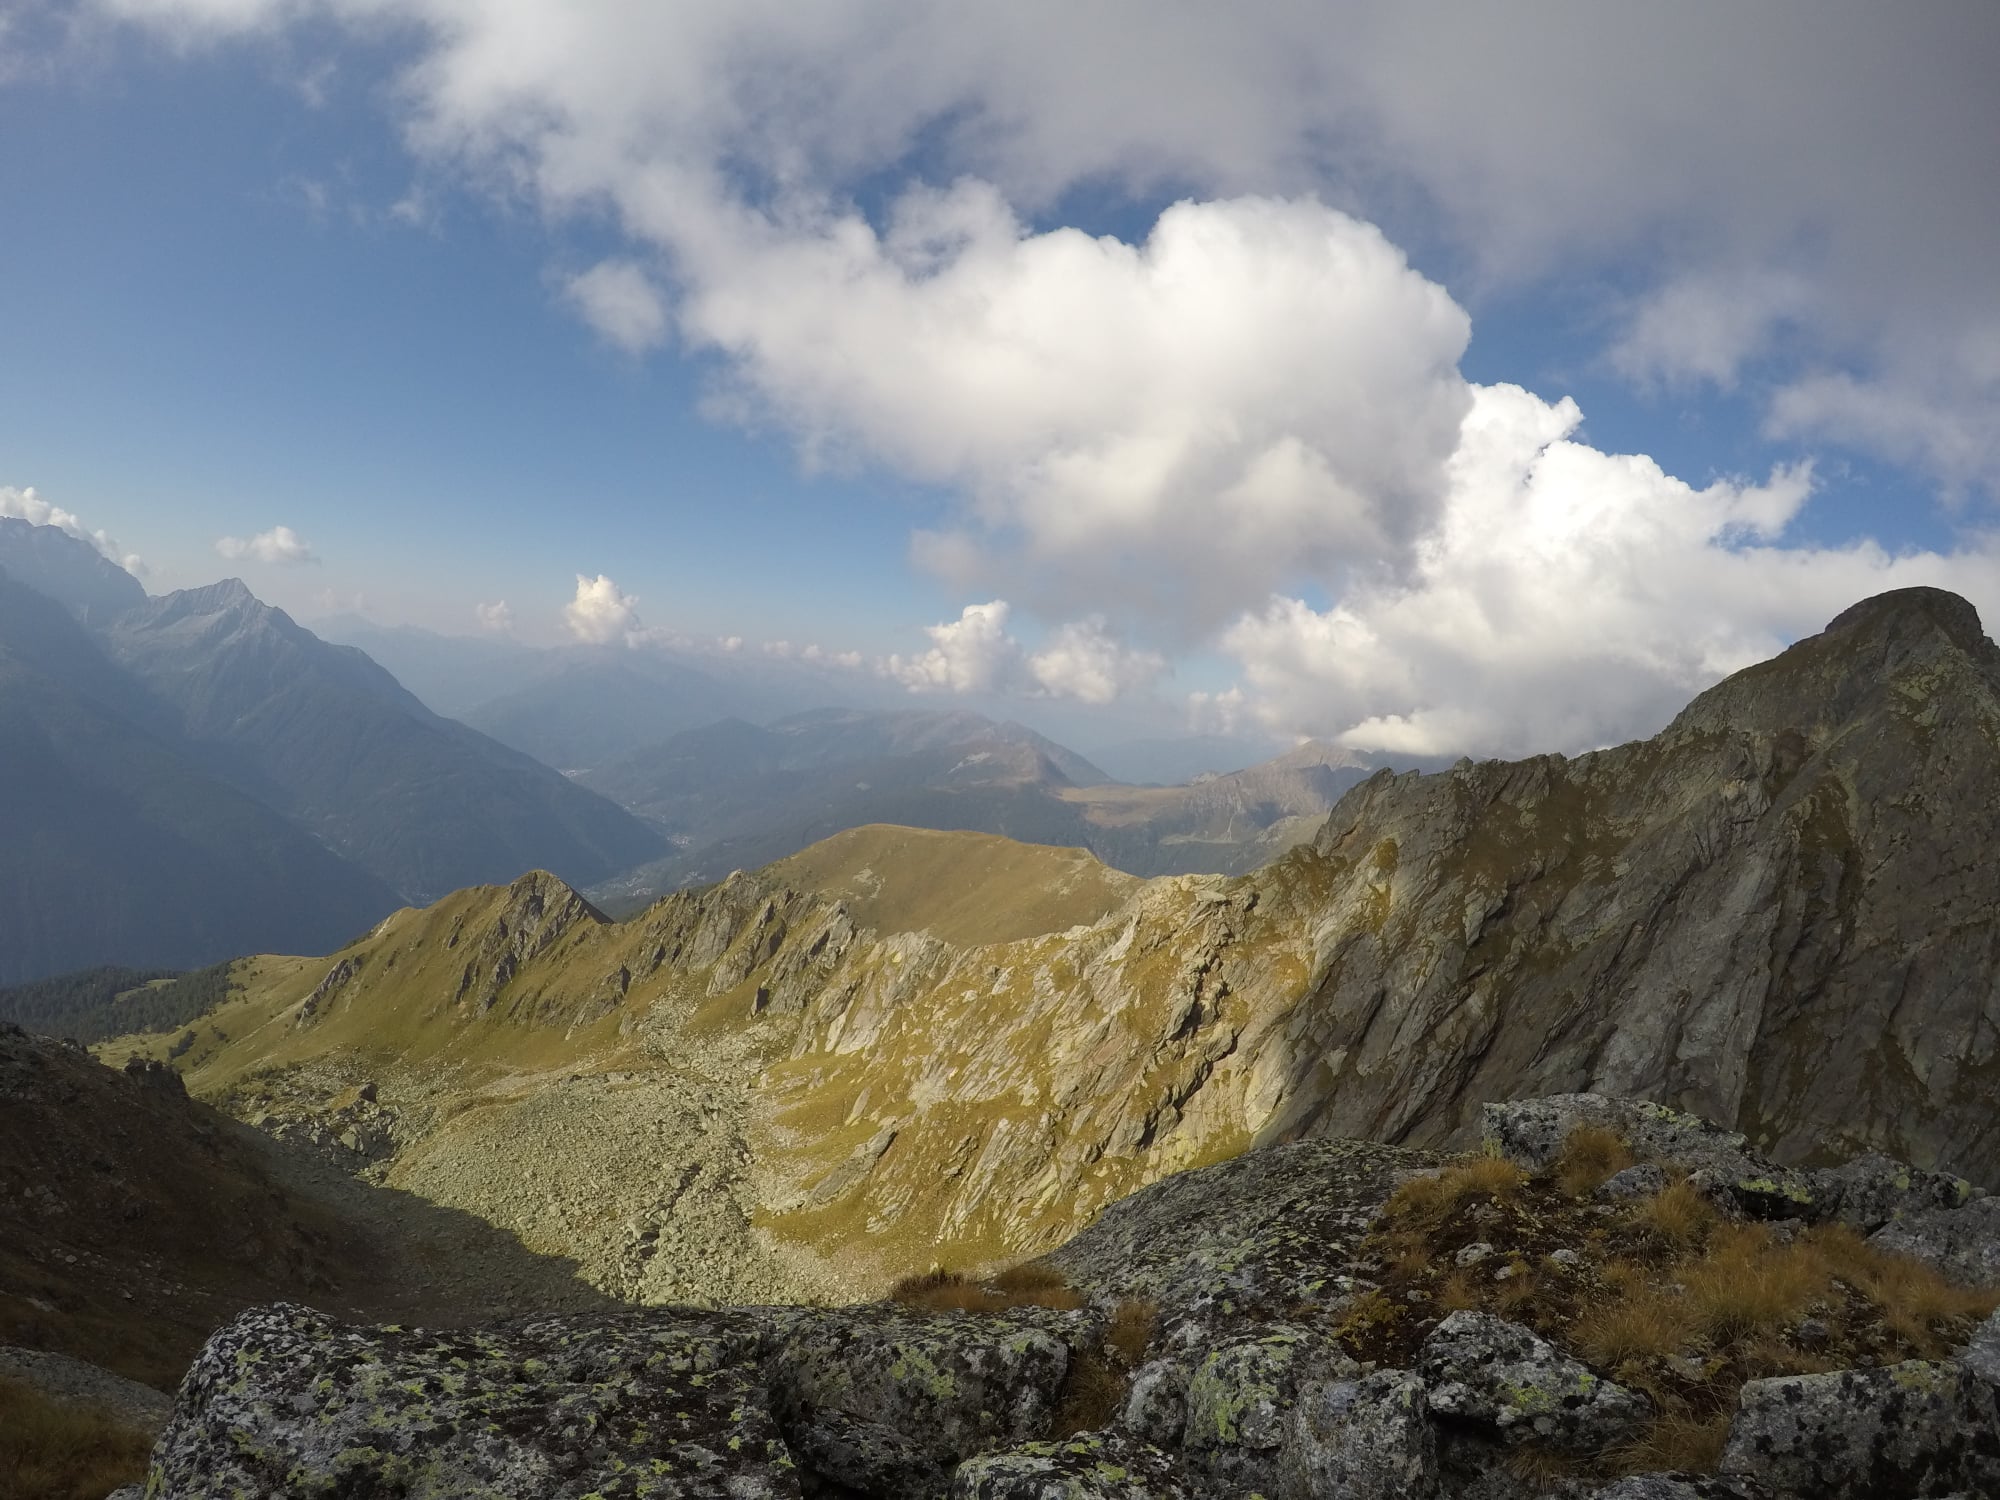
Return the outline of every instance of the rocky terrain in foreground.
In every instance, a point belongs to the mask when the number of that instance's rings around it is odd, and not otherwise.
[[[1272,1147],[1160,1182],[1121,1201],[1044,1263],[981,1287],[932,1276],[884,1304],[678,1309],[540,1317],[463,1332],[342,1324],[296,1303],[253,1308],[216,1334],[194,1364],[155,1452],[148,1497],[239,1495],[877,1497],[1015,1500],[1229,1496],[1516,1500],[1788,1500],[1993,1494],[2000,1485],[2000,1322],[1989,1286],[2000,1261],[1996,1203],[1966,1182],[1877,1156],[1805,1172],[1760,1157],[1739,1134],[1645,1103],[1582,1094],[1487,1108],[1487,1156],[1444,1161],[1419,1149],[1322,1139]],[[1605,1304],[1642,1301],[1648,1275],[1677,1278],[1694,1322],[1666,1337],[1607,1350]]]

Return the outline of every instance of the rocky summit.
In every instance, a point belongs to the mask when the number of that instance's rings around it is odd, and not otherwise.
[[[1897,1227],[1932,1252],[1965,1232],[1992,1244],[1979,1190],[1886,1160],[1793,1175],[1723,1128],[1643,1102],[1586,1094],[1495,1106],[1486,1113],[1494,1155],[1447,1160],[1409,1149],[1323,1139],[1276,1146],[1165,1180],[1124,1199],[1048,1260],[977,1287],[934,1276],[881,1303],[842,1307],[675,1308],[537,1318],[460,1332],[344,1325],[292,1303],[251,1309],[216,1334],[194,1363],[154,1452],[147,1497],[318,1495],[432,1497],[880,1497],[884,1500],[1172,1500],[1209,1496],[1360,1500],[1798,1500],[1995,1494],[2000,1473],[2000,1295],[1963,1288],[1876,1242]],[[1608,1292],[1643,1299],[1649,1269],[1674,1281],[1699,1324],[1621,1354],[1603,1342]],[[1715,1296],[1703,1277],[1749,1245],[1773,1286],[1792,1263],[1820,1269],[1782,1297]],[[1456,1269],[1418,1292],[1413,1227]],[[1617,1182],[1643,1168],[1662,1185],[1635,1192]],[[1874,1361],[1841,1368],[1836,1357],[1866,1346]],[[1556,1220],[1571,1244],[1533,1243]],[[1484,1236],[1444,1257],[1459,1232]]]

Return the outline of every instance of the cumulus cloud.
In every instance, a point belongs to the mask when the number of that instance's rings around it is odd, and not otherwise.
[[[716,265],[700,267],[681,320],[690,340],[728,351],[745,403],[797,431],[817,453],[855,452],[920,478],[952,485],[970,499],[962,531],[924,540],[919,554],[984,558],[986,580],[1031,579],[1045,608],[1108,600],[1200,632],[1287,580],[1381,562],[1398,563],[1433,515],[1467,393],[1456,367],[1469,333],[1467,316],[1372,227],[1316,203],[1250,199],[1170,207],[1140,246],[1065,230],[1029,234],[990,186],[964,182],[950,192],[906,195],[884,235],[853,214],[731,242]]]
[[[638,354],[662,344],[667,334],[669,322],[667,306],[659,290],[641,267],[628,260],[606,260],[565,282],[564,293],[597,332],[628,353]]]
[[[636,598],[625,594],[607,575],[599,574],[593,578],[577,573],[575,596],[563,609],[565,624],[577,640],[589,644],[605,644],[624,639],[639,628]]]
[[[1602,354],[1633,381],[1735,386],[1777,436],[1876,453],[1961,489],[2000,491],[2000,195],[1967,191],[1989,177],[2000,25],[1992,8],[1779,0],[1733,18],[1727,48],[1700,7],[1478,8],[1429,0],[1344,6],[1339,27],[1306,4],[1226,8],[1172,0],[968,7],[931,0],[701,3],[636,8],[606,0],[95,0],[187,41],[314,16],[401,26],[416,54],[396,95],[421,163],[623,237],[608,259],[565,286],[580,314],[629,349],[674,337],[721,357],[713,411],[787,430],[811,462],[883,466],[955,494],[955,509],[912,548],[940,574],[1056,621],[1089,614],[1223,636],[1245,668],[1245,699],[1216,695],[1198,709],[1408,751],[1581,746],[1653,726],[1688,692],[1883,586],[1940,581],[1990,601],[1992,547],[1905,556],[1786,543],[1813,481],[1804,466],[1699,487],[1577,442],[1575,408],[1460,378],[1466,316],[1350,209],[1394,213],[1459,287],[1626,294]],[[998,598],[932,630],[929,650],[885,667],[914,688],[1099,691],[1088,633],[1026,651]],[[1190,192],[1136,244],[1046,226],[1071,190],[1109,185],[1140,199]],[[585,628],[628,629],[631,604],[600,576]],[[917,147],[938,185],[899,190]]]
[[[213,549],[226,560],[247,560],[276,565],[299,565],[315,563],[319,560],[311,548],[289,526],[279,525],[246,539],[229,536],[218,538]]]
[[[1041,650],[1029,651],[1007,628],[1011,610],[1006,600],[966,606],[957,620],[926,627],[932,648],[911,658],[893,654],[880,663],[881,671],[913,692],[1000,693],[1071,699],[1100,704],[1148,687],[1166,670],[1165,659],[1156,653],[1134,649],[1113,638],[1102,616],[1093,616],[1058,627]]]
[[[151,25],[183,45],[324,16],[375,32],[394,22],[417,50],[400,91],[414,148],[561,214],[610,208],[649,261],[660,252],[697,294],[729,292],[729,248],[807,201],[891,179],[920,141],[930,162],[988,181],[1010,202],[1039,211],[1081,184],[1118,183],[1143,196],[1173,182],[1208,197],[1319,192],[1347,205],[1374,204],[1440,232],[1473,283],[1560,286],[1610,270],[1637,293],[1633,318],[1612,337],[1619,365],[1725,381],[1791,326],[1796,355],[1900,396],[1926,365],[1896,357],[1898,340],[1948,341],[1969,324],[2000,335],[2000,195],[1980,193],[2000,112],[1991,82],[2000,28],[1991,6],[1882,7],[1859,0],[1777,0],[1732,18],[1726,47],[1699,6],[1466,7],[1451,0],[1358,0],[1330,27],[1319,7],[1273,1],[1243,9],[1172,0],[968,7],[937,0],[836,1],[803,9],[773,0],[710,0],[639,9],[605,0],[490,0],[94,0],[96,10]],[[575,299],[614,339],[656,340],[656,292],[632,264],[616,260]],[[1932,452],[1933,400],[1895,400],[1845,440],[1913,462]],[[1991,388],[1944,387],[1953,424],[1990,412]],[[952,244],[905,235],[917,257]],[[1814,313],[1810,331],[1792,321],[1802,299]],[[846,346],[858,366],[874,349]]]
[[[475,607],[476,618],[481,629],[494,634],[511,634],[514,624],[514,613],[509,603],[504,599],[488,603],[478,603]]]
[[[0,516],[25,520],[34,525],[54,527],[77,539],[89,543],[104,556],[137,577],[144,578],[148,571],[140,555],[126,551],[103,529],[87,528],[75,514],[43,499],[34,487],[0,486]]]
[[[1230,626],[1223,640],[1242,665],[1254,711],[1271,730],[1330,737],[1355,748],[1428,755],[1586,749],[1657,729],[1692,693],[1816,630],[1853,601],[1886,589],[1922,583],[1953,588],[1990,607],[2000,602],[2000,546],[1985,540],[1963,552],[1892,555],[1870,542],[1843,548],[1786,547],[1778,542],[1812,492],[1809,467],[1780,468],[1761,483],[1722,480],[1697,490],[1643,457],[1606,454],[1572,439],[1581,415],[1571,402],[1549,403],[1515,386],[1480,388],[1451,467],[1447,508],[1410,578],[1358,586],[1326,610],[1280,596]]]

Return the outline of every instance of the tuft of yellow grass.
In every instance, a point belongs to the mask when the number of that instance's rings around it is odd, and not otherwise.
[[[1629,1289],[1579,1318],[1572,1335],[1576,1348],[1589,1363],[1614,1371],[1629,1361],[1659,1359],[1679,1353],[1693,1337],[1694,1325],[1685,1302],[1652,1287],[1643,1285]]]
[[[0,1376],[0,1494],[54,1500],[98,1500],[113,1489],[144,1479],[152,1440],[101,1409],[58,1402],[23,1382]]]
[[[1578,1198],[1589,1194],[1618,1172],[1634,1164],[1634,1156],[1624,1139],[1608,1128],[1596,1126],[1578,1126],[1567,1136],[1552,1169],[1558,1187],[1567,1197]]]
[[[1618,1472],[1627,1473],[1674,1471],[1711,1474],[1718,1469],[1729,1432],[1730,1415],[1727,1411],[1703,1418],[1683,1412],[1669,1412],[1654,1420],[1637,1441],[1616,1451],[1611,1457]]]
[[[1442,1222],[1468,1198],[1485,1195],[1497,1202],[1512,1202],[1527,1181],[1527,1174],[1513,1162],[1501,1157],[1478,1157],[1446,1167],[1435,1173],[1415,1177],[1401,1185],[1385,1204],[1383,1214],[1389,1222],[1434,1226]]]
[[[1676,1249],[1690,1248],[1699,1242],[1721,1220],[1717,1210],[1683,1179],[1672,1183],[1661,1192],[1641,1201],[1634,1210],[1634,1223],[1666,1246]]]
[[[1824,1259],[1808,1243],[1777,1244],[1763,1226],[1724,1226],[1715,1232],[1705,1254],[1684,1264],[1678,1272],[1689,1314],[1710,1338],[1719,1343],[1774,1335],[1803,1316],[1807,1307],[1830,1290],[1832,1277]]]

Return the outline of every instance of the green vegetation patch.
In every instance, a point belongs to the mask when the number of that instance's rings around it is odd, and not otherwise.
[[[165,1033],[181,1028],[224,1003],[232,993],[232,961],[189,972],[103,966],[0,989],[0,1018],[37,1032],[91,1043],[133,1033]]]

